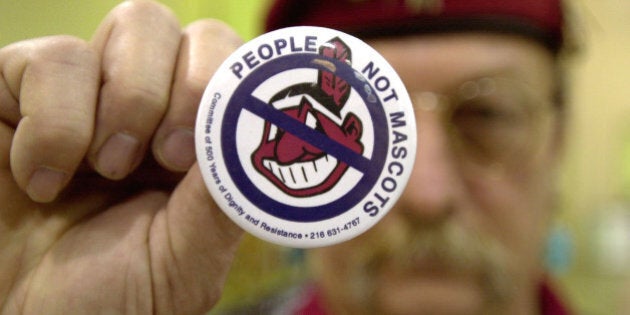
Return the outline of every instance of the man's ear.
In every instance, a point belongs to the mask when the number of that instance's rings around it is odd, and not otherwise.
[[[567,131],[569,124],[568,118],[569,114],[565,107],[555,109],[551,128],[552,128],[551,142],[553,158],[553,163],[558,165],[563,158],[566,150],[567,138],[566,140]]]

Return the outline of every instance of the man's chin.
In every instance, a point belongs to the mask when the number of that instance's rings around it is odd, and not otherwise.
[[[481,286],[473,277],[463,276],[456,276],[438,273],[416,275],[405,277],[388,277],[376,288],[374,304],[385,314],[482,314],[486,296]]]

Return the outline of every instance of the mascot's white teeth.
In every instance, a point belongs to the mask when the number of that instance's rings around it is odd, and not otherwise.
[[[315,160],[304,162],[298,162],[288,165],[279,165],[275,160],[267,159],[263,159],[263,165],[288,187],[292,189],[305,189],[315,187],[323,183],[330,175],[338,164],[337,159],[329,155],[325,155]]]

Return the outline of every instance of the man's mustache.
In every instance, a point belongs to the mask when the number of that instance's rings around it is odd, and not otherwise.
[[[407,220],[400,220],[399,224],[380,229],[376,228],[371,240],[366,243],[372,250],[366,249],[364,260],[366,271],[371,273],[376,272],[381,268],[393,268],[409,273],[437,270],[454,275],[475,275],[479,280],[479,284],[483,287],[488,299],[494,303],[505,300],[511,295],[508,276],[509,262],[508,250],[499,241],[492,237],[452,220],[447,220],[432,224],[420,224],[411,222]]]

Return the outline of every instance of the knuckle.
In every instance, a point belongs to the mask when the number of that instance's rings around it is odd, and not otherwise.
[[[29,129],[31,134],[38,146],[48,147],[52,147],[56,150],[60,150],[64,152],[75,152],[76,148],[85,147],[90,143],[92,136],[91,129],[85,128],[85,124],[81,119],[73,118],[71,114],[62,120],[53,121],[49,120],[33,122],[33,128]]]
[[[147,0],[129,0],[124,2],[114,10],[114,14],[120,19],[124,21],[133,21],[142,18],[149,17],[152,19],[156,19],[168,21],[172,23],[178,24],[176,15],[170,8],[158,2]]]
[[[97,54],[87,42],[78,38],[66,35],[59,35],[45,38],[39,44],[33,51],[30,58],[32,64],[45,63],[54,63],[67,66],[74,67],[97,66],[99,61]]]
[[[211,18],[197,20],[191,23],[187,28],[192,31],[197,31],[210,32],[217,35],[235,38],[239,38],[238,34],[226,23],[220,20],[215,19]]]
[[[213,38],[218,41],[234,48],[239,46],[244,42],[236,31],[224,22],[216,19],[208,18],[207,19],[203,19],[193,22],[186,27],[186,32],[187,32],[193,35],[204,34]]]
[[[137,84],[133,82],[119,82],[111,82],[102,88],[108,96],[107,103],[118,108],[120,112],[114,114],[117,117],[124,117],[132,110],[146,116],[153,117],[162,113],[167,107],[168,92],[154,87]]]
[[[58,110],[60,112],[52,114],[60,118],[60,119],[41,118],[39,122],[42,127],[40,130],[44,137],[50,134],[51,140],[58,139],[64,139],[72,137],[76,138],[77,142],[89,142],[91,137],[92,123],[92,119],[86,119],[86,115],[81,108],[66,108]]]

